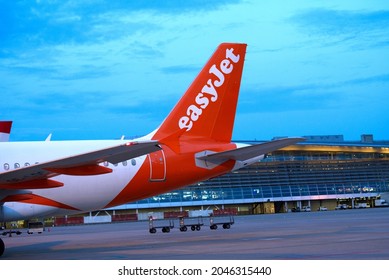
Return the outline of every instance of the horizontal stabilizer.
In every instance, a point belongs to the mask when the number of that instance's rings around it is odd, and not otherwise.
[[[238,161],[245,161],[250,159],[279,149],[288,146],[306,140],[303,138],[284,138],[264,143],[253,145],[222,152],[205,155],[196,158],[200,160],[214,161],[218,162],[227,160],[232,159]]]

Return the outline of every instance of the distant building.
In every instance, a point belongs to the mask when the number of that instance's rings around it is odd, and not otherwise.
[[[382,194],[389,191],[389,141],[373,142],[373,135],[361,135],[361,141],[345,141],[342,135],[329,135],[327,136],[306,136],[306,141],[301,144],[293,145],[269,154],[263,161],[234,172],[171,192],[136,202],[109,209],[119,213],[134,213],[156,211],[195,211],[207,209],[219,209],[234,208],[236,212],[246,214],[284,212],[310,206],[313,212],[323,205],[329,210],[334,209],[339,204],[346,204],[351,207],[358,203],[374,206],[373,201]],[[249,143],[258,143],[264,141],[245,141]]]
[[[364,134],[362,135],[361,136],[361,142],[364,143],[372,143],[374,142],[373,137],[373,135],[371,134]]]
[[[308,142],[329,143],[334,143],[343,142],[344,140],[344,139],[343,135],[326,135],[324,136],[303,136],[306,140]]]

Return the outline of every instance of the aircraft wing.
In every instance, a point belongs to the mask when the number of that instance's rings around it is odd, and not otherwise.
[[[232,159],[238,161],[244,161],[279,149],[305,140],[304,138],[284,138],[264,143],[253,145],[222,152],[209,154],[203,156],[197,157],[197,159],[211,161],[215,161],[220,162],[220,161]]]
[[[116,146],[89,152],[55,160],[37,164],[5,172],[0,174],[0,189],[34,189],[59,187],[63,186],[63,183],[48,179],[61,174],[70,175],[97,175],[112,172],[112,169],[98,164],[106,161],[115,164],[123,161],[150,153],[162,149],[157,141],[140,141],[138,142],[130,142]]]

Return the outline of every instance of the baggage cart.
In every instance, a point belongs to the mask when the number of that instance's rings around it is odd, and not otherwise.
[[[200,231],[202,226],[204,225],[203,220],[204,219],[200,216],[196,217],[192,217],[190,218],[181,216],[180,218],[179,216],[179,222],[180,228],[179,228],[181,232],[186,232],[188,229],[190,227],[192,231]]]
[[[174,221],[170,219],[168,220],[163,219],[157,220],[155,219],[151,216],[149,216],[149,232],[152,234],[156,233],[158,228],[161,228],[163,233],[169,233],[172,228],[174,228]]]
[[[223,229],[230,229],[231,225],[234,224],[234,217],[230,215],[231,216],[210,216],[210,229],[212,230],[216,230],[218,227],[218,225],[222,225]]]

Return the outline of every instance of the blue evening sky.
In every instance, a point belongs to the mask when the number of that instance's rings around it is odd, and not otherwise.
[[[240,42],[248,44],[246,59],[233,137],[240,140],[269,139],[275,136],[289,136],[343,134],[346,140],[359,140],[361,134],[374,134],[375,139],[389,139],[389,0],[349,1],[308,0],[286,1],[229,0],[221,1],[198,0],[164,1],[52,0],[18,1],[0,0],[0,91],[1,97],[0,120],[14,120],[11,141],[30,140],[44,140],[49,133],[53,133],[52,140],[83,139],[117,139],[124,135],[128,137],[144,135],[155,129],[170,111],[220,42]]]

